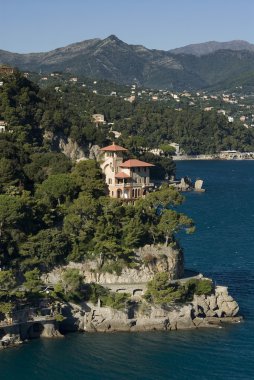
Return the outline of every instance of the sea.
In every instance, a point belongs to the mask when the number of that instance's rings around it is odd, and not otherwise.
[[[206,192],[202,193],[189,192],[185,194],[185,202],[179,209],[193,218],[196,224],[196,231],[193,235],[180,234],[179,239],[184,248],[186,268],[196,271],[213,278],[216,284],[228,286],[230,294],[236,299],[240,306],[240,313],[244,318],[244,322],[220,328],[165,332],[127,333],[97,334],[79,333],[68,334],[62,339],[49,340],[45,339],[34,340],[17,348],[4,350],[0,354],[0,380],[7,380],[132,380],[249,380],[254,379],[254,161],[177,161],[177,177],[188,175],[193,180],[199,178],[203,179]]]

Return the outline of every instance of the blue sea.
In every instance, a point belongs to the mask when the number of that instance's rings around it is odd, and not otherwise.
[[[177,163],[178,177],[187,175],[193,179],[200,178],[204,180],[205,193],[187,193],[185,204],[180,208],[196,221],[196,233],[192,235],[183,235],[179,237],[185,252],[186,267],[212,277],[216,283],[228,286],[231,294],[240,303],[240,310],[245,319],[243,323],[232,325],[222,329],[209,329],[186,331],[139,333],[87,334],[69,334],[64,339],[50,340],[37,340],[13,349],[0,352],[0,380],[95,380],[99,379],[106,380],[120,379],[133,380],[193,380],[247,380],[254,379],[254,167],[254,161],[187,161]]]

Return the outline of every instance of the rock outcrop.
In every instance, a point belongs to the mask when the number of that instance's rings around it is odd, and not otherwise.
[[[219,317],[217,318],[226,317],[232,317],[236,316],[239,310],[239,307],[237,303],[228,293],[227,287],[221,286],[216,286],[214,295],[208,296],[198,296],[194,295],[193,303],[195,315],[197,317]]]
[[[81,160],[88,159],[89,154],[89,150],[84,148],[84,147],[79,146],[77,142],[72,140],[72,139],[61,134],[54,134],[53,132],[47,131],[46,130],[43,137],[45,142],[50,144],[53,150],[62,152],[63,153],[73,161],[77,161]]]
[[[229,294],[226,287],[219,286],[215,288],[214,294],[207,296],[199,296],[195,295],[193,301],[185,304],[151,305],[144,302],[141,305],[131,306],[125,310],[121,311],[106,307],[95,306],[91,304],[85,304],[81,306],[72,305],[72,315],[76,323],[77,329],[81,331],[94,332],[134,331],[169,330],[191,329],[205,327],[221,326],[225,323],[239,322],[242,318],[237,316],[239,309],[238,305]],[[69,312],[68,307],[63,309],[63,314],[67,317]]]
[[[58,324],[54,318],[46,319],[42,317],[38,317],[33,320],[18,321],[12,324],[0,325],[0,349],[15,346],[20,344],[27,340],[38,338],[58,338],[63,336],[58,329]]]
[[[67,266],[54,269],[54,270],[43,277],[43,280],[48,283],[54,284],[60,281],[63,272],[68,268],[77,268],[84,278],[86,283],[111,284],[129,284],[146,283],[152,279],[157,272],[168,272],[169,279],[173,280],[182,277],[184,273],[184,259],[182,250],[175,247],[160,245],[147,245],[136,250],[136,257],[137,267],[135,268],[124,267],[121,272],[121,274],[106,272],[100,269],[100,264],[98,260],[87,260],[82,263],[78,263],[70,262]]]

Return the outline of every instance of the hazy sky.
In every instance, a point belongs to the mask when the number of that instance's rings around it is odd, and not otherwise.
[[[227,41],[235,39],[242,39],[254,43],[253,17],[254,13],[254,0],[249,0],[0,0],[0,49],[16,52],[31,52],[46,51],[72,43],[92,38],[104,38],[111,34],[115,34],[125,42],[133,44],[141,44],[149,48],[162,49],[167,50],[193,43],[215,40],[220,41]]]

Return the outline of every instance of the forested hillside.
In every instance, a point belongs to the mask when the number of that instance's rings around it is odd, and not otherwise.
[[[221,90],[225,90],[230,82],[236,86],[243,75],[254,72],[254,59],[253,45],[243,41],[234,41],[227,43],[214,43],[200,44],[170,51],[150,49],[140,45],[130,45],[112,35],[104,39],[94,39],[84,41],[43,53],[19,54],[0,50],[0,64],[7,64],[15,66],[21,70],[47,73],[55,71],[60,71],[97,79],[104,79],[118,83],[125,84],[137,83],[138,85],[152,88],[169,89],[177,91],[187,90],[208,89],[216,86]]]
[[[109,144],[115,138],[110,128],[121,132],[120,143],[127,147],[131,156],[146,159],[156,164],[154,176],[161,179],[174,173],[175,167],[166,148],[163,157],[151,155],[147,150],[162,145],[167,148],[170,141],[176,141],[189,153],[211,153],[223,148],[227,149],[238,148],[244,150],[253,148],[253,133],[240,125],[230,123],[221,115],[188,109],[176,110],[166,104],[141,101],[130,103],[119,97],[93,94],[89,89],[70,84],[41,88],[18,72],[1,78],[0,95],[0,119],[6,130],[0,134],[0,313],[6,314],[19,302],[36,300],[42,287],[41,274],[70,261],[82,261],[88,258],[100,258],[102,271],[120,271],[123,266],[135,266],[134,250],[142,245],[152,243],[175,243],[175,233],[182,229],[193,231],[193,221],[169,207],[181,204],[183,198],[175,191],[166,186],[131,205],[122,204],[120,200],[108,198],[104,179],[98,164],[95,160],[85,160],[78,163],[72,161],[45,136],[64,136],[76,142],[89,152],[91,146]],[[79,299],[80,277],[75,271],[66,275],[69,299]],[[105,114],[106,123],[97,125],[90,120],[94,113]],[[54,292],[56,297],[68,299],[62,283]],[[160,204],[160,212],[156,211]]]
[[[133,205],[122,204],[120,200],[108,198],[104,179],[98,164],[95,160],[86,160],[79,163],[72,162],[60,152],[53,151],[50,146],[44,143],[43,136],[46,130],[71,136],[84,144],[104,144],[107,140],[107,133],[91,123],[88,111],[94,112],[96,107],[107,107],[108,114],[111,108],[110,99],[102,101],[86,93],[82,95],[66,91],[60,95],[51,89],[41,90],[19,73],[2,79],[4,83],[0,88],[0,118],[6,122],[6,131],[0,134],[0,314],[8,315],[17,303],[33,302],[42,297],[41,291],[42,285],[41,274],[47,272],[57,265],[62,265],[71,261],[82,261],[88,258],[100,257],[102,271],[118,270],[127,265],[136,265],[132,260],[134,249],[147,243],[166,242],[174,242],[174,233],[182,228],[187,229],[192,228],[192,220],[173,210],[165,209],[164,217],[156,212],[157,205],[176,205],[182,202],[183,197],[166,186],[159,192],[150,194],[145,200],[141,199]],[[78,292],[81,282],[80,276],[74,270],[66,273],[66,285],[60,284],[52,296],[78,300],[82,295]],[[111,111],[115,118],[123,104],[116,101]],[[63,287],[68,285],[68,294]],[[80,103],[75,101],[81,97]],[[91,102],[83,109],[83,105]]]

